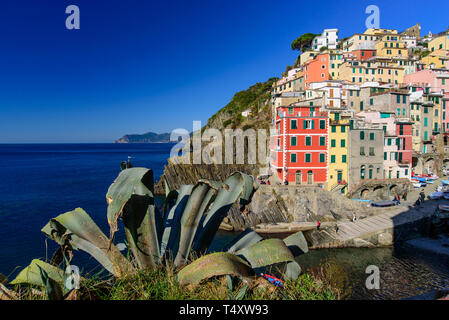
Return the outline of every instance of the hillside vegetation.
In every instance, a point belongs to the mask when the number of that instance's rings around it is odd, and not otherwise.
[[[228,104],[222,108],[209,119],[206,125],[203,129],[208,128],[215,128],[221,130],[227,128],[239,128],[246,129],[251,127],[255,129],[260,128],[268,128],[271,121],[271,109],[270,107],[271,91],[272,84],[279,79],[277,78],[271,78],[264,82],[256,83],[247,89],[236,93]],[[251,110],[251,115],[247,117],[242,116],[242,112],[246,110]]]

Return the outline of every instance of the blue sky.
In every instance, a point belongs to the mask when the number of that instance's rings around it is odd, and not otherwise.
[[[292,64],[297,54],[290,49],[290,42],[305,32],[319,33],[325,28],[339,28],[340,38],[365,30],[365,8],[372,3],[380,8],[380,27],[402,30],[421,21],[422,34],[442,31],[448,27],[449,4],[446,0],[428,2],[416,1],[282,1],[248,0],[168,1],[136,0],[123,1],[101,0],[3,0],[0,13],[0,143],[69,142],[110,142],[126,133],[168,132],[176,128],[192,129],[192,120],[205,121],[230,100],[234,93],[273,76],[279,76],[287,64]],[[81,30],[67,30],[65,8],[72,4],[78,5],[81,13]]]

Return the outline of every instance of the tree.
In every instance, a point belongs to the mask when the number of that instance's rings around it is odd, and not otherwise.
[[[291,47],[292,50],[297,50],[301,52],[304,52],[305,49],[310,47],[314,38],[319,35],[317,34],[309,33],[305,33],[292,42]]]

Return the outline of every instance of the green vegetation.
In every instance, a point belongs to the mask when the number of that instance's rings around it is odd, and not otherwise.
[[[310,47],[314,38],[320,34],[306,33],[299,37],[291,43],[291,49],[300,51],[301,53],[303,52]]]
[[[271,110],[269,102],[271,98],[271,91],[273,83],[279,79],[277,78],[270,78],[265,82],[257,83],[245,90],[236,93],[228,104],[222,108],[212,116],[209,119],[206,125],[206,128],[211,128],[222,129],[230,125],[234,128],[239,128],[249,124],[253,129],[262,128],[268,128],[270,121]],[[241,113],[248,109],[252,111],[252,117],[244,118]]]
[[[284,288],[276,287],[260,276],[251,281],[241,280],[237,277],[221,276],[208,279],[197,285],[181,286],[177,280],[175,269],[171,266],[159,266],[153,269],[143,269],[134,274],[119,278],[104,280],[98,278],[86,279],[81,282],[79,289],[71,295],[68,299],[87,300],[241,300],[333,300],[340,299],[340,292],[326,281],[310,274],[302,274],[294,281],[288,280],[284,282]],[[17,298],[25,300],[47,300],[45,289],[37,287],[33,288],[16,286]]]
[[[303,277],[301,285],[296,282],[302,270],[295,260],[295,254],[308,252],[307,241],[301,231],[282,239],[264,239],[251,229],[247,229],[219,252],[206,254],[214,236],[231,207],[237,202],[242,212],[258,186],[253,177],[240,172],[233,173],[223,182],[201,179],[194,185],[183,185],[177,190],[169,190],[167,185],[165,198],[157,206],[153,194],[154,186],[152,170],[144,168],[125,168],[109,188],[106,197],[108,203],[107,216],[110,227],[110,238],[106,236],[84,210],[80,208],[62,214],[48,222],[41,231],[48,237],[58,243],[59,247],[49,262],[35,259],[10,282],[10,286],[16,286],[14,291],[4,286],[0,288],[0,298],[20,297],[29,299],[38,298],[54,300],[71,299],[182,299],[190,298],[201,299],[241,299],[247,295],[251,298],[285,298],[285,293],[271,297],[273,286],[257,275],[260,271],[281,275],[290,285],[292,298],[299,298],[303,296],[301,292],[308,282]],[[77,276],[66,270],[71,266],[73,252],[81,249],[90,255],[113,276],[103,280],[98,273],[92,278]],[[119,246],[114,244],[114,235],[118,230],[118,219],[122,219],[127,240]],[[309,281],[316,296],[329,298],[334,297],[327,289]],[[222,280],[226,276],[227,290],[223,289]],[[80,288],[73,288],[73,283],[80,284]],[[119,250],[127,250],[124,256]]]

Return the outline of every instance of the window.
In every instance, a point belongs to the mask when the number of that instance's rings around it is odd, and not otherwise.
[[[374,151],[374,147],[369,147],[369,154],[370,156],[374,156],[375,155]]]
[[[297,137],[295,136],[291,136],[291,146],[296,146],[297,144]]]
[[[360,131],[360,140],[364,140],[364,133],[365,135],[364,131]]]
[[[296,153],[291,153],[290,156],[290,162],[295,163],[297,161],[297,157]]]
[[[331,163],[335,163],[335,158],[336,156],[335,155],[331,155]]]
[[[364,147],[362,147],[364,146],[360,147],[360,155],[365,155]]]
[[[370,101],[370,105],[373,105],[373,99],[371,97]]]
[[[360,110],[363,111],[363,101],[361,101],[360,104]]]
[[[288,114],[292,115],[293,113],[293,107],[289,107],[288,110]]]
[[[310,153],[306,153],[305,156],[305,161],[306,163],[310,163],[311,161],[311,154]]]
[[[325,161],[325,153],[320,153],[319,156],[319,161],[320,163],[324,163]]]
[[[321,146],[325,146],[325,137],[323,136],[322,135],[319,139],[319,145]]]
[[[370,140],[374,140],[374,133],[370,133]]]
[[[341,139],[341,147],[344,148],[345,146],[345,139]]]
[[[319,120],[319,128],[321,129],[325,129],[326,123],[326,121],[324,120]]]
[[[341,133],[345,133],[346,129],[346,127],[345,126],[341,126]]]
[[[347,159],[347,156],[346,155],[342,155],[342,163],[346,163]]]
[[[307,146],[311,146],[312,138],[310,136],[306,136],[305,139],[305,145]]]
[[[387,160],[387,152],[384,152],[384,160]]]
[[[297,129],[297,120],[291,120],[291,126],[290,124],[291,128],[292,129]]]
[[[331,141],[331,147],[336,147],[336,141],[337,140],[333,139]]]
[[[406,104],[406,100],[407,96],[405,95],[403,95],[403,103]],[[396,72],[397,74],[397,71]]]
[[[336,126],[331,126],[331,132],[334,133],[336,132]]]
[[[397,98],[397,102],[399,105],[400,101],[400,97],[402,96],[398,95],[396,96]]]
[[[314,121],[312,120],[303,120],[303,129],[314,129]]]

